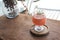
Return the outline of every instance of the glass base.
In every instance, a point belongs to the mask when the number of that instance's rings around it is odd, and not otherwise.
[[[8,18],[14,18],[19,15],[17,14],[6,14],[8,15],[4,15]]]
[[[34,29],[36,32],[40,32],[44,31],[45,28],[42,26],[35,26]]]
[[[16,16],[6,16],[7,18],[15,18]],[[18,16],[18,15],[17,15]]]

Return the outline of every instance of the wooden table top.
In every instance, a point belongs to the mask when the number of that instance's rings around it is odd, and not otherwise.
[[[32,36],[30,33],[30,28],[32,27],[32,23],[31,16],[24,14],[20,14],[19,16],[13,19],[8,19],[4,16],[0,17],[0,38],[2,38],[4,40],[60,40],[60,22],[58,21],[47,19],[46,25],[49,27],[49,34],[46,36],[40,37]]]

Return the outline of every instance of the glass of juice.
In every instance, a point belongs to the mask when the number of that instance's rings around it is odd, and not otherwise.
[[[39,10],[35,12],[37,13],[34,13],[33,17],[32,15],[32,21],[35,26],[34,25],[34,30],[38,32],[40,32],[44,30],[44,27],[42,26],[44,26],[46,22],[46,18],[44,12],[43,11],[39,9]]]

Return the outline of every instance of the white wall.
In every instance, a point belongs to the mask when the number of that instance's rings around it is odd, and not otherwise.
[[[3,0],[0,0],[1,1]]]
[[[40,0],[39,4],[40,2],[40,5],[38,5],[42,8],[46,8],[53,9],[59,9],[60,11],[60,0]]]

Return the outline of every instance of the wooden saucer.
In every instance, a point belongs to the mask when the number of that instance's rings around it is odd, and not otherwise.
[[[45,25],[42,27],[46,28],[41,32],[36,32],[33,28],[33,26],[35,26],[34,24],[30,30],[31,34],[38,36],[43,36],[48,34],[49,32],[48,27]]]

